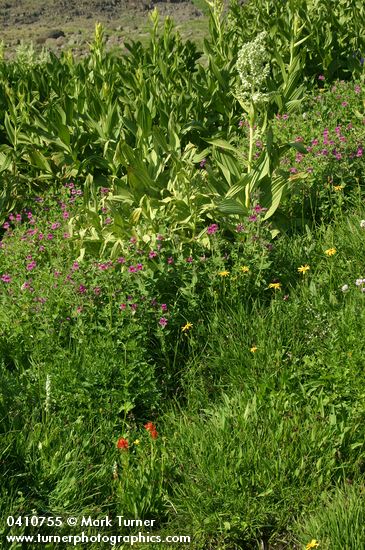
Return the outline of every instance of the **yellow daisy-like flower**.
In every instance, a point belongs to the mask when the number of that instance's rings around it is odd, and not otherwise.
[[[193,324],[189,322],[188,322],[180,329],[184,332],[188,331],[189,330],[193,327]]]
[[[277,282],[275,283],[271,283],[268,285],[268,289],[269,288],[276,290],[280,290],[281,288],[281,283]]]
[[[313,540],[309,542],[306,546],[306,550],[309,550],[313,548],[317,548],[319,545],[319,544],[316,539],[311,539]]]
[[[328,256],[333,256],[337,252],[335,248],[330,248],[326,250],[325,253]]]
[[[344,186],[342,185],[337,185],[333,187],[334,191],[338,192],[343,190]]]
[[[139,445],[140,444],[140,440],[138,439],[137,439],[132,443],[135,445]]]
[[[229,271],[225,270],[218,273],[218,275],[222,277],[226,277],[229,276]]]
[[[308,271],[310,270],[310,266],[308,264],[304,264],[306,265],[303,265],[297,268],[298,272],[303,274],[303,275]]]
[[[258,349],[257,346],[252,346],[250,349],[251,354],[252,353],[255,353],[257,350]]]
[[[248,273],[249,271],[249,267],[247,266],[241,266],[240,269],[243,273]]]

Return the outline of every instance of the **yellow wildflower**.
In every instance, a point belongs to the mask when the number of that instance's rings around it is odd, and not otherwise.
[[[325,253],[328,256],[332,256],[337,252],[335,248],[330,248],[326,250]]]
[[[251,353],[255,353],[256,352],[258,348],[254,345],[254,346],[251,347],[250,350]]]
[[[319,546],[319,543],[316,541],[318,540],[312,539],[313,540],[306,545],[306,550],[311,550],[309,549],[315,548]]]
[[[277,283],[270,283],[268,287],[269,288],[276,290],[280,290],[281,288],[281,283],[279,282],[275,282]]]
[[[310,266],[307,264],[301,266],[297,268],[298,272],[303,274],[303,276],[306,272],[310,270]]]
[[[337,185],[333,187],[334,191],[338,192],[342,190],[345,187],[342,185]]]
[[[248,273],[249,271],[249,267],[247,266],[241,266],[240,269],[243,273]]]
[[[140,444],[140,440],[138,439],[137,439],[132,443],[135,445],[139,445]]]
[[[229,276],[229,271],[225,270],[218,273],[218,275],[222,277],[226,277]]]
[[[193,327],[193,324],[189,322],[188,322],[180,329],[184,332],[188,331],[189,329]]]

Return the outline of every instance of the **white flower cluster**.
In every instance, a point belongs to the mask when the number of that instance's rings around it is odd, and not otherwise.
[[[45,410],[47,414],[49,413],[51,397],[51,376],[48,374],[47,373],[45,388],[46,397],[45,402]]]
[[[241,86],[237,91],[238,97],[246,102],[248,100],[256,103],[266,102],[271,94],[265,93],[265,83],[270,71],[269,58],[266,48],[266,40],[267,34],[264,30],[252,41],[243,45],[239,52],[236,65],[241,82]]]

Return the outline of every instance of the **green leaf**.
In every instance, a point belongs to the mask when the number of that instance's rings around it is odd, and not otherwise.
[[[223,149],[231,151],[237,154],[238,152],[238,150],[227,141],[222,139],[205,139],[206,142],[217,147],[219,147]]]
[[[210,151],[210,148],[207,148],[205,149],[199,153],[197,153],[193,156],[192,161],[194,163],[198,163],[200,162],[208,156]]]
[[[52,173],[52,169],[48,161],[44,155],[39,151],[33,149],[28,151],[27,151],[26,155],[29,159],[32,165],[37,167],[46,172],[51,173]]]
[[[263,219],[265,220],[271,217],[278,208],[284,191],[288,184],[288,180],[282,175],[279,175],[271,179],[271,182],[269,178],[264,184],[260,184],[260,189],[264,192],[261,200],[261,204],[268,209]]]
[[[10,142],[14,147],[17,145],[16,138],[16,131],[11,122],[9,116],[7,112],[5,112],[4,123],[7,134],[8,137]]]
[[[138,107],[136,117],[137,123],[142,133],[142,136],[146,137],[151,134],[152,122],[152,118],[149,110],[147,104],[143,103]]]
[[[0,173],[1,173],[7,170],[9,167],[12,161],[11,152],[7,155],[1,152],[0,153]]]
[[[236,214],[244,216],[248,214],[248,209],[243,206],[237,201],[233,199],[228,198],[224,198],[223,200],[219,202],[217,206],[217,210],[225,214],[232,215],[232,214]]]

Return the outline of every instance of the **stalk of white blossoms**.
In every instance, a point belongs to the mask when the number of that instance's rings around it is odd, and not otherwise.
[[[270,94],[265,93],[266,84],[266,80],[270,73],[269,56],[266,47],[266,43],[267,33],[264,31],[257,35],[254,40],[243,45],[239,51],[236,65],[241,82],[241,85],[237,92],[238,99],[241,99],[245,103],[247,102],[257,104],[268,101]]]
[[[257,35],[254,40],[243,45],[238,54],[236,65],[240,80],[240,84],[236,91],[236,96],[242,106],[248,114],[249,130],[249,151],[247,164],[248,174],[252,170],[253,146],[255,138],[255,129],[258,108],[269,101],[271,94],[266,91],[266,80],[270,72],[269,55],[266,46],[267,33],[264,31]],[[247,184],[245,192],[245,204],[248,209],[250,202],[250,186]],[[263,124],[262,131],[266,126],[266,116]]]

